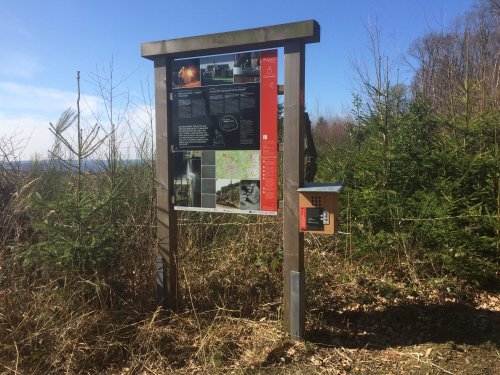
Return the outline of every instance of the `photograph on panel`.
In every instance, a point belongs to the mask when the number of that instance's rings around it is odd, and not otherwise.
[[[240,183],[240,210],[260,210],[260,180],[242,180]]]
[[[233,84],[233,82],[234,54],[228,55],[219,55],[202,58],[200,59],[201,81],[202,86],[229,84]]]
[[[216,204],[217,208],[232,209],[240,209],[240,181],[231,179],[216,179]]]
[[[199,59],[187,59],[183,60],[174,60],[171,65],[172,77],[172,88],[185,88],[196,87],[201,86],[200,75],[200,63]]]
[[[235,54],[234,67],[234,83],[245,83],[260,82],[260,52],[249,52],[247,53],[239,53]]]

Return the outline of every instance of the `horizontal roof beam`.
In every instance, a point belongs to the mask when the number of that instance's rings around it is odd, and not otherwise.
[[[314,43],[320,41],[320,25],[314,20],[303,21],[269,26],[250,29],[211,34],[167,40],[142,43],[141,48],[141,56],[145,58],[152,59],[160,55],[166,55],[177,58],[207,55],[248,50],[283,47],[286,42],[294,40],[301,40],[305,43]]]

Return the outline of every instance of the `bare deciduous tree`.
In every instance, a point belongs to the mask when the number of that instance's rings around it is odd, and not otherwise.
[[[415,93],[419,93],[433,103],[435,110],[451,117],[461,113],[466,128],[469,124],[471,111],[477,111],[481,113],[497,108],[500,103],[500,63],[499,59],[500,41],[500,31],[498,19],[494,14],[498,7],[498,0],[482,1],[475,9],[456,21],[450,31],[438,33],[430,33],[417,40],[410,49],[409,53],[416,73],[412,88]]]

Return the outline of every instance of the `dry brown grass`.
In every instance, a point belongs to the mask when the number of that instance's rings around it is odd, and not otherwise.
[[[154,298],[155,251],[150,228],[136,220],[128,221],[120,256],[106,274],[85,278],[75,275],[62,275],[51,280],[41,278],[39,270],[28,273],[21,269],[11,251],[0,251],[1,280],[0,288],[0,372],[16,374],[79,373],[127,374],[308,373],[316,374],[371,373],[460,373],[461,367],[473,374],[492,373],[498,363],[498,340],[494,328],[499,321],[499,299],[484,292],[474,301],[474,292],[466,288],[450,292],[424,282],[418,285],[396,276],[399,272],[388,267],[370,271],[354,259],[345,234],[334,237],[306,236],[307,291],[308,295],[306,341],[292,341],[281,329],[281,218],[189,213],[180,217],[180,257],[181,307],[176,315],[156,309]]]

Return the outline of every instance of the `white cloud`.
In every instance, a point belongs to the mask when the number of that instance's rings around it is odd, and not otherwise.
[[[0,136],[11,137],[21,144],[27,144],[22,154],[22,159],[29,159],[36,154],[43,158],[47,157],[47,152],[52,143],[52,138],[49,129],[49,121],[54,121],[51,119],[35,116],[10,116],[0,112]]]
[[[21,84],[14,82],[0,82],[0,135],[13,135],[17,138],[30,138],[23,156],[28,159],[36,153],[45,158],[52,143],[52,138],[49,128],[49,122],[56,123],[63,111],[70,107],[76,108],[77,93],[53,88]],[[91,116],[91,112],[99,112],[101,101],[95,96],[82,96],[81,104],[82,116]]]
[[[0,76],[6,77],[27,79],[32,78],[38,73],[42,72],[44,69],[36,57],[19,51],[9,50],[3,50],[2,53],[3,57],[0,61]]]
[[[55,111],[61,111],[73,105],[76,100],[76,94],[57,89],[40,87],[30,85],[20,84],[13,82],[0,82],[0,100],[2,111],[13,112],[33,113],[36,112],[49,113]]]
[[[4,37],[3,41],[5,42],[11,40],[21,41],[32,40],[36,37],[36,34],[31,31],[30,28],[33,28],[33,25],[22,21],[23,16],[14,11],[7,6],[5,7],[0,7],[0,18],[3,22],[0,22],[0,31]]]
[[[15,135],[16,139],[30,138],[23,154],[23,159],[28,159],[37,153],[41,158],[47,157],[47,152],[54,141],[49,130],[50,122],[55,124],[63,111],[70,107],[76,109],[77,94],[74,92],[51,88],[0,81],[0,137]],[[120,140],[120,148],[125,157],[134,158],[137,145],[138,138],[144,135],[144,131],[150,132],[149,121],[151,120],[143,104],[138,105],[131,103],[124,119],[120,122],[118,134]],[[97,121],[96,117],[107,123],[102,99],[94,95],[82,95],[80,104],[83,124],[84,128],[91,126]],[[115,122],[121,109],[115,108]],[[108,129],[104,129],[100,131],[101,136]]]
[[[14,113],[33,114],[52,114],[54,113],[58,116],[61,112],[70,107],[76,108],[77,93],[53,88],[41,87],[11,82],[0,81],[0,109],[4,112],[12,114]],[[82,111],[98,110],[100,104],[100,100],[97,96],[88,95],[81,98],[81,105]]]

